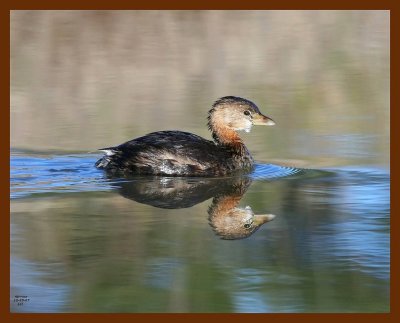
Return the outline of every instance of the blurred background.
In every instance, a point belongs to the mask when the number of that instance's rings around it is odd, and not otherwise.
[[[276,127],[257,129],[244,137],[256,160],[288,160],[299,166],[315,166],[368,163],[388,165],[389,159],[389,11],[11,11],[11,148],[85,152],[117,144],[152,131],[168,129],[186,130],[210,138],[205,125],[207,111],[217,98],[228,95],[242,96],[255,102],[264,113],[272,117],[277,123]]]

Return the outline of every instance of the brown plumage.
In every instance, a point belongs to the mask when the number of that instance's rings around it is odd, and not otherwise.
[[[251,101],[239,97],[229,96],[216,100],[208,114],[208,126],[212,134],[214,141],[207,140],[199,136],[187,132],[177,131],[164,131],[154,132],[127,142],[115,147],[100,149],[107,154],[96,162],[96,167],[114,175],[134,175],[138,174],[145,175],[188,176],[223,176],[239,171],[247,172],[252,169],[254,162],[252,157],[237,132],[241,130],[249,132],[252,125],[273,125],[274,123],[271,119],[261,114],[257,106]]]

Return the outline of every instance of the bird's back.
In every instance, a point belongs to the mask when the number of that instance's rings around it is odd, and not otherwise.
[[[234,166],[232,158],[233,152],[226,147],[222,146],[191,133],[179,131],[158,131],[132,140],[115,147],[100,149],[107,154],[96,163],[96,167],[114,173],[133,174],[183,176],[207,176],[224,175],[233,170]]]

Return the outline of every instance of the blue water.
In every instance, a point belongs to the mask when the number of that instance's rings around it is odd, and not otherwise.
[[[93,166],[99,154],[61,154],[12,151],[10,163],[11,233],[11,311],[16,312],[313,312],[389,312],[390,260],[390,173],[382,168],[365,166],[324,169],[303,169],[258,163],[253,173],[243,177],[227,179],[161,178],[109,179]],[[212,198],[221,195],[240,198],[239,209],[249,205],[255,213],[273,213],[276,217],[245,238],[228,241],[210,225],[209,206],[214,203]],[[17,306],[12,297],[25,294],[31,299],[22,306]]]
[[[101,155],[95,154],[41,155],[42,154],[27,155],[23,153],[13,152],[11,158],[10,170],[11,198],[18,198],[40,193],[60,193],[90,191],[108,191],[113,189],[113,184],[126,180],[122,178],[110,180],[105,178],[102,171],[97,170],[93,165]],[[263,179],[268,180],[292,175],[302,171],[300,169],[270,164],[264,164],[258,163],[250,177],[254,179]],[[195,177],[190,180],[196,180]],[[147,180],[144,176],[143,180]]]

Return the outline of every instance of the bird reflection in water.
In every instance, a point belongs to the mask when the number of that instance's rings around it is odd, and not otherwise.
[[[209,218],[209,222],[215,233],[223,239],[241,239],[246,238],[253,234],[261,225],[274,219],[276,215],[270,214],[261,214],[263,215],[254,214],[251,207],[247,206],[243,208],[237,207],[239,203],[250,183],[243,186],[243,181],[238,185],[233,185],[234,190],[228,194],[223,194],[215,196],[208,210]]]
[[[173,209],[186,208],[191,207],[208,199],[213,198],[211,205],[209,206],[208,213],[209,224],[220,238],[232,240],[246,238],[250,236],[262,225],[274,219],[276,215],[270,214],[254,214],[250,206],[242,207],[238,207],[240,201],[251,184],[252,180],[248,177],[214,178],[188,178],[176,177],[172,178],[162,177],[144,178],[136,178],[131,181],[118,183],[119,193],[124,197],[145,204],[160,208]]]

